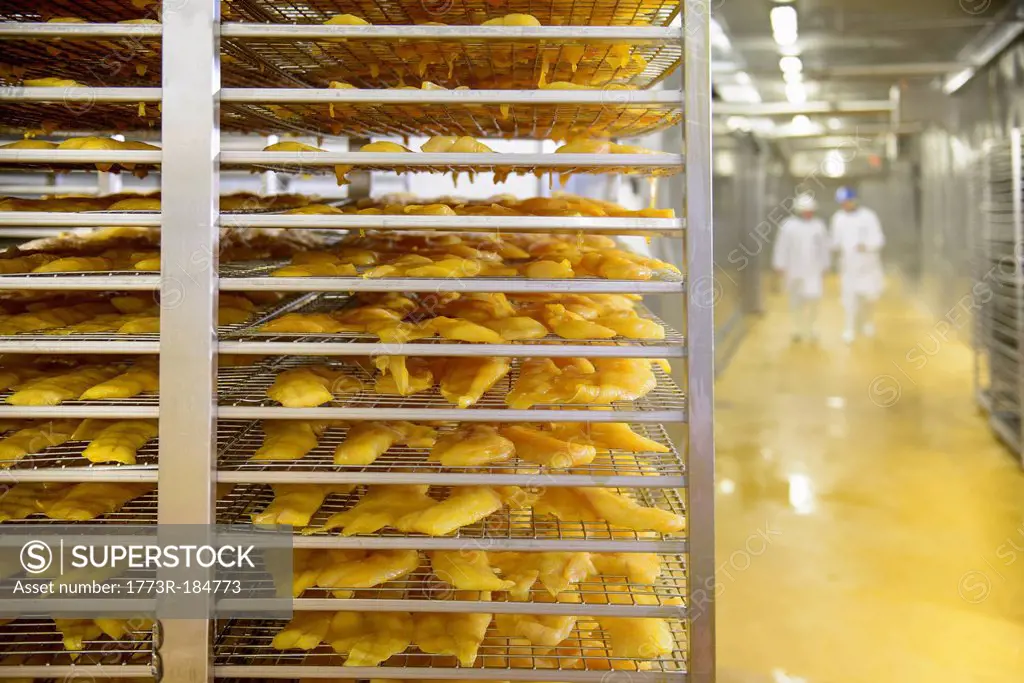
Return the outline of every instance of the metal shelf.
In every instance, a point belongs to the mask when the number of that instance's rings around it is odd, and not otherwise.
[[[82,452],[89,442],[83,441],[70,441],[58,446],[49,447],[38,453],[26,456],[9,467],[1,467],[9,461],[0,460],[0,476],[5,475],[18,482],[132,482],[157,483],[157,465],[158,445],[155,439],[138,449],[136,457],[137,465],[94,464],[82,457]]]
[[[502,509],[478,522],[461,528],[452,535],[437,537],[401,532],[387,528],[370,535],[347,536],[318,530],[332,514],[349,509],[358,502],[365,487],[359,486],[352,493],[329,495],[311,519],[310,525],[301,531],[297,530],[293,543],[296,548],[457,550],[472,547],[497,551],[627,552],[686,553],[687,542],[685,536],[633,531],[610,527],[606,522],[561,522],[548,515],[535,515],[532,509]],[[275,498],[271,487],[266,485],[236,485],[229,494],[218,501],[218,524],[249,523],[252,515],[265,509]],[[676,489],[622,489],[647,506],[684,514],[685,510],[682,498]],[[449,487],[432,487],[429,492],[434,497],[443,498]]]
[[[89,525],[157,525],[157,492],[153,490],[139,497],[129,501],[116,511],[104,514],[88,521]],[[51,519],[44,516],[40,513],[27,518],[3,522],[0,530],[27,525],[32,526],[65,525],[73,522]],[[0,643],[5,642],[0,638]],[[0,636],[4,631],[0,630]]]
[[[74,660],[64,649],[60,632],[51,620],[23,618],[0,626],[0,680],[15,678],[22,680],[30,679],[41,681],[53,679],[60,681],[112,679],[133,677],[146,678],[154,675],[154,652],[152,631],[131,630],[121,639],[113,640],[106,636],[98,640],[85,640],[85,647]],[[8,664],[2,660],[15,659],[19,664]]]
[[[568,82],[600,88],[613,85],[645,89],[663,80],[682,63],[677,31],[670,28],[542,25],[537,27],[398,25],[353,26],[240,23],[222,26],[222,48],[228,70],[235,81],[243,81],[253,70],[255,76],[270,74],[279,77],[275,85],[285,87],[324,88],[332,81],[343,81],[360,88],[400,87],[427,81],[446,87],[521,89],[537,88],[543,83]]]
[[[329,428],[319,439],[319,445],[299,460],[250,460],[263,442],[263,429],[258,421],[223,421],[219,423],[217,480],[222,483],[297,483],[336,484],[351,483],[459,485],[506,485],[535,486],[540,481],[549,486],[580,486],[666,488],[685,487],[685,463],[660,424],[632,425],[635,431],[669,448],[667,453],[611,451],[608,457],[591,464],[575,468],[570,472],[554,470],[516,458],[491,466],[447,468],[428,460],[429,449],[394,446],[370,465],[354,467],[338,466],[333,463],[334,449],[346,438],[348,428]]]
[[[683,155],[670,153],[642,154],[437,153],[420,153],[338,152],[316,151],[294,152],[237,151],[227,150],[220,155],[222,169],[256,169],[298,174],[334,173],[334,166],[348,166],[369,171],[456,173],[472,172],[479,173],[498,171],[511,174],[533,174],[537,173],[574,174],[628,173],[659,177],[673,175],[682,171]],[[36,159],[47,160],[56,155],[44,149],[43,154],[23,158],[26,162]],[[0,150],[0,164],[6,160],[4,153],[11,150]],[[112,153],[110,158],[103,158],[98,161],[118,161]],[[25,154],[36,150],[14,150],[15,153]]]
[[[350,96],[331,98],[340,104],[225,104],[223,109],[224,129],[267,133],[290,132],[317,135],[342,135],[352,137],[436,135],[453,135],[489,138],[563,139],[580,136],[638,137],[651,134],[677,124],[682,115],[679,105],[669,104],[625,104],[617,101],[618,91],[599,91],[591,98],[598,101],[586,104],[544,104],[527,101],[523,95],[534,95],[532,91],[492,91],[500,104],[463,104],[453,96],[443,103],[394,104],[384,99],[385,94],[417,95],[433,91],[331,90],[326,93],[342,93]],[[368,98],[357,102],[350,97],[355,92]],[[441,91],[446,95],[462,95],[465,91]],[[537,93],[550,94],[559,91],[544,90]]]
[[[270,273],[285,265],[286,261],[265,262],[222,264],[220,271],[220,291],[335,292],[391,292],[436,293],[457,290],[463,293],[476,292],[579,294],[613,293],[642,294],[664,293],[681,294],[685,288],[684,278],[679,274],[669,271],[656,271],[652,280],[612,280],[593,277],[579,277],[568,279],[533,279],[523,276],[509,277],[435,278],[401,277],[373,278],[357,277],[273,277]],[[0,275],[0,288],[5,280]]]
[[[215,648],[215,673],[218,678],[235,676],[242,679],[323,678],[368,679],[382,677],[401,679],[429,679],[433,678],[522,681],[548,681],[553,678],[570,683],[607,681],[613,668],[633,682],[686,681],[686,627],[680,620],[668,620],[677,648],[664,659],[635,660],[611,656],[607,636],[596,620],[581,617],[571,635],[556,649],[519,644],[499,634],[492,623],[478,652],[477,663],[474,667],[455,667],[451,656],[421,654],[413,645],[404,653],[393,656],[379,667],[344,666],[345,657],[334,653],[329,646],[323,645],[309,652],[279,652],[271,648],[272,637],[288,622],[279,620],[228,620],[218,631]],[[514,662],[519,666],[510,666],[509,658]]]
[[[426,339],[404,344],[381,343],[375,334],[351,332],[330,334],[286,333],[260,332],[260,327],[286,313],[320,313],[344,310],[353,304],[349,296],[324,294],[307,300],[304,304],[285,307],[220,335],[219,349],[223,353],[273,355],[363,356],[368,355],[467,356],[548,357],[610,356],[618,357],[677,358],[684,356],[685,338],[640,305],[635,309],[641,318],[655,321],[666,330],[665,338],[661,340],[642,340],[617,337],[610,340],[566,340],[551,334],[541,339],[502,344],[480,344],[450,341],[439,338]]]
[[[218,415],[221,419],[390,420],[422,420],[489,422],[612,422],[661,423],[682,422],[685,418],[686,398],[670,377],[658,368],[653,369],[659,385],[645,397],[633,402],[617,402],[612,404],[540,405],[528,410],[507,409],[504,398],[518,377],[518,363],[514,360],[511,371],[470,408],[457,408],[444,399],[437,387],[411,396],[381,395],[373,391],[374,375],[355,363],[330,363],[336,367],[343,366],[368,389],[340,395],[328,405],[315,408],[285,408],[268,398],[266,393],[279,371],[323,361],[315,358],[283,357],[247,367],[221,368],[218,379],[220,384]]]
[[[421,556],[422,565],[411,574],[372,588],[339,586],[307,588],[292,604],[295,611],[345,611],[524,614],[637,617],[681,617],[686,611],[681,605],[686,599],[686,565],[684,556],[665,554],[658,556],[662,574],[654,584],[633,583],[626,576],[612,575],[594,576],[573,584],[559,594],[562,602],[551,602],[547,589],[538,585],[530,587],[526,601],[513,600],[504,592],[492,592],[490,601],[452,599],[456,592],[449,584],[437,578],[425,557]],[[218,601],[218,608],[226,611],[249,600],[224,599]],[[355,595],[350,598],[334,597],[331,591],[347,591]],[[643,602],[636,598],[643,594]]]
[[[447,24],[479,24],[485,20],[511,13],[528,13],[538,18],[542,24],[603,25],[668,25],[679,11],[678,3],[661,0],[597,0],[587,3],[579,3],[568,0],[509,0],[499,5],[474,3],[470,0],[454,0],[450,2],[403,3],[398,0],[309,0],[302,2],[291,0],[227,0],[223,15],[224,21],[242,20],[286,24],[321,24],[335,14],[350,13],[360,16],[374,24],[410,24],[442,20]]]
[[[553,233],[564,232],[568,234],[584,233],[639,234],[648,233],[677,234],[685,228],[685,221],[679,218],[562,217],[522,216],[433,216],[411,215],[301,215],[271,214],[249,215],[244,217],[222,214],[221,227],[313,229],[417,230],[441,230],[483,232],[532,232]],[[0,212],[0,225],[4,225],[4,214]]]

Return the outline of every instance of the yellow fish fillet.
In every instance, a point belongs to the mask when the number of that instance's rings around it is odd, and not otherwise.
[[[310,366],[285,370],[277,375],[273,384],[267,391],[268,397],[279,402],[286,407],[316,407],[332,401],[336,393],[359,391],[362,386],[358,379],[346,376],[343,371],[338,371],[322,366]]]
[[[597,573],[590,554],[585,552],[526,552],[520,553],[506,552],[492,553],[488,554],[490,562],[501,570],[502,575],[517,585],[510,592],[510,596],[517,600],[530,600],[529,591],[538,579],[553,598],[578,583]]]
[[[434,443],[434,428],[418,425],[408,422],[359,422],[350,427],[345,439],[336,449],[334,459],[335,465],[369,465],[394,445],[403,444],[415,447],[428,447]]]
[[[534,27],[543,25],[534,15],[519,13],[515,13],[484,21],[480,26],[525,26]]]
[[[262,420],[262,426],[265,437],[263,443],[250,459],[255,460],[294,460],[302,458],[317,446],[319,438],[327,426],[326,422],[318,422],[294,420]]]
[[[262,151],[287,152],[323,152],[323,149],[307,144],[294,141],[283,141],[265,147]]]
[[[426,509],[409,513],[398,519],[395,526],[399,530],[409,532],[417,532],[432,536],[441,536],[449,534],[460,528],[474,523],[490,515],[502,507],[503,499],[495,488],[480,486],[478,487],[456,487],[444,501],[437,503]]]
[[[458,551],[434,551],[429,554],[434,575],[439,579],[459,590],[484,591],[507,591],[515,585],[514,581],[504,580],[498,577],[488,561],[488,552],[466,548]]]
[[[412,616],[405,612],[337,612],[332,619],[327,640],[335,652],[349,655],[343,666],[376,666],[393,656],[404,651],[412,644],[414,629]]]
[[[324,530],[340,528],[344,536],[373,533],[385,527],[395,527],[399,518],[436,505],[436,501],[426,495],[428,486],[400,485],[380,485],[368,487],[366,492],[356,505],[349,509],[332,515],[324,524]]]
[[[70,439],[77,425],[77,421],[69,420],[53,420],[40,423],[33,426],[20,429],[11,435],[0,439],[0,468],[12,467],[16,462],[28,455],[37,453],[49,447],[61,445]]]
[[[159,388],[158,366],[154,363],[140,363],[130,368],[124,372],[106,381],[91,387],[83,392],[80,397],[81,400],[118,399],[133,397],[143,393],[156,393]]]
[[[605,634],[612,657],[631,659],[654,659],[670,655],[676,647],[676,642],[668,623],[665,619],[651,618],[611,617],[598,617],[597,620]]]
[[[137,450],[158,435],[157,420],[121,420],[112,422],[100,430],[83,452],[83,457],[94,463],[115,462],[130,465],[136,464]]]
[[[458,613],[417,613],[412,616],[415,623],[414,644],[424,653],[438,655],[451,655],[456,657],[460,665],[466,667],[473,666],[476,661],[478,652],[492,619],[492,614]],[[490,600],[490,595],[483,592],[481,599]]]
[[[148,493],[155,487],[151,484],[95,483],[89,482],[75,485],[60,498],[48,504],[42,511],[48,518],[71,521],[87,521],[108,513],[117,511],[130,501]]]
[[[61,633],[64,649],[71,653],[72,659],[78,658],[76,653],[85,650],[85,642],[98,640],[102,634],[102,630],[90,619],[69,619],[55,618],[54,622],[57,629]]]
[[[450,359],[440,382],[440,391],[447,401],[461,408],[466,408],[475,404],[490,389],[510,371],[511,364],[509,358],[487,357]]]
[[[58,405],[64,401],[78,398],[89,388],[116,375],[118,370],[114,368],[87,367],[52,376],[30,381],[20,386],[17,391],[8,397],[5,402],[12,405],[25,406],[51,406]]]
[[[631,584],[654,584],[662,573],[661,562],[658,555],[653,553],[592,553],[591,558],[598,573],[607,576],[624,576]]]
[[[315,585],[322,588],[341,588],[345,590],[333,590],[332,594],[338,598],[351,598],[354,589],[370,588],[408,575],[416,570],[421,563],[417,550],[387,550],[365,551],[347,551],[347,556],[333,555],[331,559],[324,563],[317,577]]]
[[[523,460],[558,469],[563,469],[587,464],[593,461],[596,455],[596,448],[582,437],[561,438],[555,432],[540,429],[530,425],[520,425],[512,424],[501,427],[501,434],[514,444],[516,455]]]
[[[296,527],[306,527],[327,496],[333,493],[344,493],[352,488],[348,485],[278,484],[273,484],[272,488],[274,493],[274,499],[264,511],[252,515],[253,524],[288,525]]]
[[[329,612],[296,612],[293,617],[283,629],[276,634],[271,643],[271,647],[276,650],[311,650],[317,647],[326,639],[331,623],[333,614]]]
[[[575,438],[591,444],[600,449],[619,450],[639,453],[643,452],[660,453],[669,452],[670,448],[658,442],[636,433],[625,423],[557,423],[552,426],[552,432],[560,438],[566,439]]]
[[[514,443],[500,434],[494,426],[488,425],[467,424],[461,426],[454,431],[446,433],[438,438],[430,454],[430,460],[439,462],[445,467],[473,467],[507,461],[515,451]]]
[[[452,340],[479,343],[500,343],[504,341],[499,333],[482,325],[470,321],[440,316],[432,319],[428,324],[442,337]]]
[[[68,493],[76,485],[72,484],[43,483],[28,482],[14,485],[0,496],[0,522],[24,519],[30,515],[39,513]]]
[[[481,321],[482,325],[497,332],[505,341],[517,341],[539,339],[546,337],[550,331],[541,323],[529,317],[521,316],[510,316],[510,317],[493,320]]]
[[[569,637],[576,625],[578,618],[574,615],[533,615],[511,614],[497,614],[494,619],[496,628],[499,634],[509,638],[524,638],[537,647],[553,648],[557,646]],[[567,599],[566,602],[578,602],[578,596],[572,596],[577,599]]]
[[[644,506],[612,489],[590,488],[551,487],[545,490],[535,506],[536,513],[551,514],[563,521],[605,521],[613,526],[636,531],[651,531],[663,533],[675,533],[685,529],[685,518],[669,511]]]

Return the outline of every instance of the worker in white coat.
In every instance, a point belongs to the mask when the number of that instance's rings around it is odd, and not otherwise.
[[[858,331],[869,337],[875,334],[873,319],[874,305],[885,286],[880,252],[885,242],[880,222],[875,212],[858,204],[856,191],[849,187],[840,187],[836,194],[836,200],[841,208],[831,218],[831,245],[839,254],[839,266],[841,298],[846,314],[846,323],[843,339],[848,343],[853,341]]]
[[[773,267],[781,276],[790,299],[793,329],[793,340],[798,341],[805,337],[811,340],[817,339],[814,327],[818,304],[823,292],[823,275],[830,265],[830,253],[828,236],[825,223],[816,216],[817,204],[812,195],[800,194],[793,202],[794,215],[787,218],[781,223],[774,247],[772,259]]]

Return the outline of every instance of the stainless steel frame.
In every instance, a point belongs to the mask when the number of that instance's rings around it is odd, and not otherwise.
[[[296,537],[297,548],[457,549],[478,541],[497,551],[661,552],[671,570],[669,587],[685,605],[578,605],[504,602],[486,603],[492,612],[670,617],[680,647],[651,670],[621,672],[634,681],[714,681],[714,568],[713,309],[715,285],[712,258],[710,8],[701,0],[685,2],[683,27],[628,27],[311,26],[266,24],[219,24],[220,0],[164,0],[163,25],[83,24],[0,24],[0,38],[63,38],[162,37],[163,79],[162,88],[93,88],[91,101],[101,103],[162,102],[162,151],[0,150],[0,165],[91,166],[99,161],[162,165],[163,214],[94,214],[0,213],[0,226],[161,226],[163,276],[114,273],[0,277],[0,289],[161,290],[163,304],[159,348],[144,340],[118,342],[112,349],[161,354],[161,395],[127,402],[76,403],[48,408],[0,407],[0,417],[158,417],[160,422],[158,467],[148,460],[140,467],[57,469],[75,453],[51,452],[52,468],[24,469],[28,481],[159,481],[159,494],[124,512],[166,524],[249,520],[249,511],[268,502],[269,484],[318,482],[530,485],[532,473],[445,472],[425,466],[408,467],[423,455],[404,451],[400,459],[360,470],[319,470],[322,454],[298,468],[247,466],[248,442],[218,440],[218,421],[273,419],[426,419],[472,421],[629,421],[646,430],[685,426],[687,442],[664,457],[656,476],[638,477],[626,468],[547,475],[544,485],[619,486],[641,501],[688,515],[687,537],[618,536],[602,525],[556,523],[553,535],[528,511],[498,513],[521,522],[506,534],[469,526],[453,537],[430,538],[393,532],[364,538],[317,534]],[[586,341],[518,347],[457,344],[408,345],[426,355],[462,355],[674,357],[686,363],[684,394],[664,375],[648,399],[608,410],[507,410],[500,400],[488,398],[471,410],[459,410],[432,398],[416,397],[367,405],[347,400],[314,409],[289,409],[265,403],[266,368],[217,371],[217,353],[317,356],[395,351],[395,347],[338,340],[259,340],[246,336],[216,337],[217,291],[445,291],[449,281],[411,278],[270,278],[267,271],[218,271],[218,226],[314,229],[549,231],[610,233],[643,231],[684,240],[686,281],[670,276],[643,282],[586,279],[555,281],[496,278],[459,279],[460,292],[627,292],[672,296],[685,306],[685,340],[588,347]],[[606,92],[530,91],[422,91],[220,88],[219,37],[233,40],[416,39],[682,43],[685,73],[683,91],[631,91],[611,99]],[[219,150],[218,110],[220,103],[432,103],[456,107],[492,104],[683,105],[685,149],[657,155],[624,155],[280,153]],[[218,180],[222,168],[328,170],[335,165],[463,169],[487,167],[604,172],[628,168],[665,177],[682,171],[685,151],[685,204],[678,219],[576,218],[459,218],[424,216],[219,215]],[[285,655],[245,659],[234,637],[266,645],[267,625],[233,623],[216,631],[205,620],[161,623],[154,647],[163,681],[198,683],[220,678],[367,678],[383,671]],[[391,678],[600,681],[610,677],[606,669],[421,668],[387,668]],[[295,601],[296,608],[468,612],[482,609],[482,603],[375,599],[340,601],[308,596]],[[72,340],[70,345],[1,339],[4,352],[96,352],[99,347]],[[37,88],[0,92],[0,102],[49,103],[68,101],[65,89]],[[139,675],[137,669],[78,666],[74,670],[97,678]],[[238,487],[227,499],[213,499],[217,482]],[[878,103],[860,103],[850,111],[887,111]],[[325,510],[352,503],[347,499],[329,502]],[[822,102],[821,111],[838,111]]]

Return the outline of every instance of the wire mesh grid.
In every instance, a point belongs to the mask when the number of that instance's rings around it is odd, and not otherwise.
[[[28,2],[21,0],[0,0],[0,21],[23,22],[41,22],[60,17],[76,17],[92,22],[112,22],[135,19],[156,18],[155,13],[159,5],[158,0],[90,0],[84,3],[79,0],[35,0]]]
[[[98,277],[109,278],[143,278],[155,276],[156,272],[148,271],[129,270],[121,271],[110,270],[112,271],[79,271],[36,273],[20,273],[0,274],[0,284],[7,278],[26,278],[43,282],[48,280],[55,281],[54,289],[60,289],[58,281],[65,279],[74,279],[87,277],[92,278]],[[111,289],[117,289],[112,284]]]
[[[575,105],[520,104],[498,105],[418,104],[361,104],[345,103],[332,106],[328,104],[303,104],[257,105],[227,104],[223,106],[225,128],[271,133],[284,130],[319,135],[343,135],[355,137],[377,135],[409,136],[426,135],[452,135],[500,138],[563,139],[574,137],[640,137],[678,124],[681,118],[680,107],[668,105],[619,105],[613,104]]]
[[[486,20],[513,13],[533,15],[544,25],[667,25],[678,11],[679,3],[668,0],[598,0],[582,3],[575,0],[508,0],[498,3],[469,0],[425,0],[413,3],[391,0],[226,0],[223,13],[224,21],[253,21],[257,22],[321,24],[337,13],[354,14],[373,24],[405,24],[429,22],[441,22],[454,25],[479,24]]]
[[[74,664],[80,666],[100,665],[114,667],[125,664],[150,665],[153,652],[152,628],[144,629],[129,621],[125,634],[117,639],[104,636],[84,640],[84,647],[73,661],[70,654],[64,650],[61,633],[51,619],[22,618],[0,626],[0,666],[63,665]],[[82,674],[62,679],[63,681],[82,680],[93,680],[92,675],[84,670]]]
[[[368,466],[344,467],[333,464],[334,449],[347,438],[348,427],[331,427],[320,436],[318,446],[299,460],[254,460],[253,455],[263,444],[265,436],[260,421],[220,421],[218,428],[218,470],[252,473],[261,472],[329,472],[343,469],[372,476],[381,473],[486,474],[520,475],[536,484],[543,481],[543,474],[559,472],[514,457],[497,465],[453,468],[429,460],[430,449],[393,446]],[[647,486],[657,486],[657,477],[676,477],[685,475],[685,463],[660,424],[630,425],[634,431],[668,448],[666,453],[629,453],[618,450],[607,451],[606,457],[573,469],[572,474],[597,478],[616,476],[635,477]],[[449,427],[437,429],[440,436],[453,430]]]
[[[623,604],[641,606],[675,606],[686,600],[686,563],[683,555],[661,554],[656,556],[661,568],[661,576],[652,584],[633,582],[625,575],[602,574],[573,584],[559,595],[566,604]],[[338,600],[338,610],[345,610],[345,598],[337,597],[334,592],[346,591],[356,599],[396,599],[420,601],[451,601],[455,591],[452,586],[435,575],[428,562],[424,560],[421,566],[408,575],[373,588],[355,588],[344,586],[320,586],[307,588],[301,595],[300,599],[325,599]],[[493,592],[490,600],[496,602],[550,602],[551,595],[542,585],[536,584],[529,589],[526,601],[513,600],[506,592]]]
[[[543,83],[567,82],[598,87],[614,84],[645,88],[664,79],[680,65],[681,49],[679,44],[585,42],[557,45],[537,40],[466,40],[416,39],[393,40],[369,37],[357,40],[246,38],[224,39],[224,51],[229,57],[229,68],[237,69],[243,64],[263,75],[270,73],[285,74],[280,86],[327,87],[330,81],[342,81],[361,88],[398,87],[427,81],[451,88],[463,86],[480,89],[532,89]]]
[[[434,278],[401,276],[400,280],[430,285],[429,290],[417,289],[412,291],[448,292],[465,290],[463,284],[468,280],[494,283],[494,292],[517,291],[511,287],[524,282],[544,282],[543,280],[527,278],[523,276],[509,277],[486,276]],[[304,276],[273,276],[272,273],[288,264],[287,260],[265,261],[235,262],[220,265],[219,273],[222,279],[241,278],[255,278],[266,277],[268,282],[279,281],[283,284],[308,279]],[[683,284],[685,278],[682,274],[668,270],[656,270],[649,281],[633,280],[614,280],[588,276],[577,276],[573,278],[557,280],[560,285],[567,285],[571,289],[572,283],[581,282],[590,283],[599,282],[614,285],[614,291],[629,292],[640,290],[646,282]],[[368,280],[390,280],[398,278],[366,278],[364,274],[370,270],[371,266],[354,266],[360,275],[331,277],[329,279],[339,284],[364,282]],[[510,289],[501,289],[505,285],[509,285]],[[403,291],[400,287],[395,287],[395,291]],[[0,284],[4,280],[0,277]]]
[[[494,622],[490,625],[478,650],[476,662],[472,668],[477,678],[496,678],[497,672],[523,669],[532,670],[601,672],[606,677],[613,668],[627,677],[630,670],[680,675],[686,672],[687,654],[686,649],[687,635],[685,622],[675,619],[666,620],[676,646],[665,658],[640,660],[612,655],[610,637],[597,620],[579,617],[571,634],[555,648],[535,646],[520,638],[510,638],[499,631]],[[246,666],[344,666],[346,656],[335,653],[326,643],[309,652],[277,651],[272,646],[273,637],[288,623],[282,620],[239,620],[219,622],[214,651],[215,665],[219,667]],[[439,674],[447,669],[462,669],[451,656],[425,654],[412,645],[407,650],[388,659],[379,666],[381,679],[395,677],[389,669],[401,667],[429,667]]]
[[[157,491],[154,489],[127,502],[113,511],[108,512],[88,521],[89,524],[115,525],[155,525],[157,521]],[[7,528],[23,525],[38,525],[67,524],[68,520],[50,519],[41,513],[37,513],[23,519],[13,520],[3,522],[3,527]]]
[[[248,366],[221,368],[218,375],[219,405],[244,407],[275,406],[279,404],[267,396],[267,391],[273,383],[277,374],[285,370],[322,363],[334,369],[343,369],[360,383],[362,389],[348,393],[337,393],[328,406],[342,408],[412,408],[425,410],[453,408],[437,387],[409,396],[387,395],[374,393],[375,377],[373,370],[357,362],[287,356],[265,360]],[[585,409],[633,411],[680,410],[685,409],[685,399],[681,390],[662,369],[654,367],[657,386],[644,397],[635,401],[623,401],[606,404],[535,404],[534,409]],[[513,358],[510,372],[490,389],[473,406],[463,410],[484,409],[506,409],[505,398],[518,379],[521,360]],[[429,412],[425,412],[422,419],[430,420]]]
[[[530,507],[515,509],[506,507],[479,521],[461,528],[448,538],[463,539],[471,543],[497,542],[501,539],[529,540],[533,539],[607,541],[622,542],[624,549],[632,541],[678,538],[677,535],[635,531],[614,527],[603,521],[567,522],[558,520],[551,516],[538,514]],[[262,512],[275,499],[272,487],[263,485],[238,485],[218,501],[218,524],[246,524],[251,522],[252,515]],[[322,529],[330,516],[352,508],[367,490],[361,484],[348,493],[328,495],[301,534],[305,536],[323,536],[336,534]],[[612,489],[648,507],[661,509],[680,515],[685,515],[682,497],[676,489]],[[370,535],[358,535],[357,538],[427,538],[422,534],[402,532],[391,528],[385,528]],[[450,487],[430,487],[429,495],[440,501],[454,489]],[[540,492],[532,489],[526,495]]]
[[[135,465],[112,465],[108,463],[94,463],[83,457],[82,453],[89,441],[69,441],[57,446],[52,446],[18,460],[0,460],[0,469],[9,473],[14,479],[27,470],[55,470],[74,469],[87,472],[96,472],[115,469],[123,471],[129,469],[134,471],[155,470],[157,464],[158,450],[157,441],[153,439],[137,450]],[[0,439],[8,437],[11,433],[4,433]]]
[[[159,397],[157,393],[142,393],[134,397],[121,399],[106,399],[82,400],[74,399],[61,401],[58,406],[65,407],[84,407],[88,406],[113,408],[133,406],[159,406]],[[9,389],[0,392],[0,405],[8,406],[7,400],[15,392]],[[109,416],[116,418],[116,414]]]
[[[429,173],[452,174],[456,183],[462,174],[467,174],[471,182],[479,173],[495,173],[497,182],[502,177],[513,175],[538,175],[551,174],[564,178],[579,174],[612,174],[639,175],[649,177],[668,177],[682,172],[682,166],[675,154],[653,154],[646,157],[644,166],[607,166],[595,165],[561,166],[519,162],[514,154],[508,154],[508,160],[497,163],[480,163],[473,160],[473,154],[453,154],[452,156],[464,157],[466,161],[458,160],[459,165],[413,166],[403,166],[401,158],[386,164],[365,163],[358,166],[358,171],[370,171],[404,173]],[[292,163],[282,158],[282,162],[245,164],[241,163],[221,163],[221,170],[248,170],[252,172],[267,171],[296,175],[316,175],[335,174],[335,166],[303,164],[301,160]],[[296,157],[296,153],[282,153],[282,157]],[[46,166],[41,164],[23,164],[19,166]],[[557,155],[550,155],[553,161],[557,159]],[[397,152],[396,157],[406,156]]]
[[[312,314],[317,313],[336,313],[360,304],[347,293],[322,293],[300,301],[295,301],[286,307],[281,307],[263,316],[221,334],[221,340],[260,342],[376,343],[380,338],[376,335],[358,332],[343,332],[328,334],[261,332],[260,327],[288,313]],[[543,338],[518,342],[530,346],[537,346],[570,342],[576,344],[601,344],[611,341],[618,345],[649,346],[683,345],[685,338],[641,304],[634,309],[641,318],[658,323],[665,331],[665,338],[656,340],[632,339],[618,336],[610,340],[579,339],[567,340],[550,334]],[[437,337],[408,342],[413,345],[445,343],[467,344]]]

